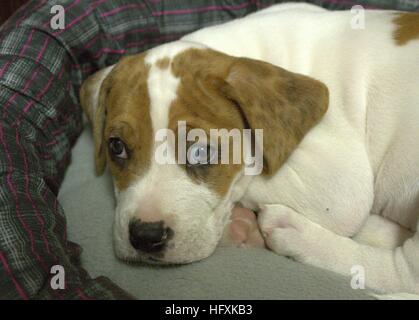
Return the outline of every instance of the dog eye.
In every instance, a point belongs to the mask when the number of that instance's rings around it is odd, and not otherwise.
[[[127,159],[128,155],[127,154],[126,147],[124,143],[121,139],[116,137],[113,137],[109,139],[109,150],[111,154],[121,159]]]
[[[187,157],[187,159],[188,165],[204,165],[212,163],[216,156],[216,149],[209,145],[195,144],[188,148]]]

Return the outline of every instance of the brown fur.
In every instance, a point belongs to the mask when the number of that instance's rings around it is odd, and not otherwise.
[[[123,58],[103,82],[100,90],[99,103],[93,122],[93,126],[95,145],[95,160],[97,173],[102,174],[107,162],[118,189],[122,190],[128,187],[134,179],[142,174],[150,163],[152,155],[152,144],[154,140],[149,109],[150,105],[147,82],[149,69],[144,62],[144,54]],[[112,159],[108,151],[108,141],[110,137],[119,137],[124,141],[129,151],[129,159],[121,161]],[[98,77],[92,76],[83,85],[81,95],[86,95],[88,88],[92,86],[92,81],[96,81]],[[88,99],[81,99],[82,103]],[[90,108],[84,107],[85,110]]]
[[[163,70],[165,70],[169,67],[170,63],[170,59],[168,58],[165,58],[161,59],[156,62],[156,66]]]
[[[172,127],[181,119],[201,128],[240,128],[263,129],[264,175],[269,176],[275,173],[308,131],[316,124],[326,111],[328,106],[328,91],[326,86],[318,81],[304,76],[292,73],[273,65],[259,61],[243,58],[236,58],[210,50],[191,49],[176,57],[172,64],[174,74],[181,79],[177,100],[173,103],[170,113],[170,123]],[[207,169],[212,172],[210,180],[219,194],[225,194],[240,166],[228,165],[218,165]]]
[[[106,163],[104,155],[102,148],[102,139],[104,127],[105,119],[105,114],[103,106],[101,106],[100,101],[96,104],[95,98],[97,87],[100,82],[104,76],[105,69],[94,74],[87,79],[83,84],[80,90],[80,100],[82,108],[86,114],[93,127],[93,133],[95,144],[95,166],[97,174],[102,174]],[[99,91],[98,96],[99,94],[98,100],[101,99]]]
[[[405,45],[411,41],[419,38],[419,13],[410,13],[404,12],[406,13],[398,13],[396,17],[393,21],[397,27],[393,35],[397,45],[401,46]]]
[[[164,69],[171,66],[173,74],[180,79],[176,100],[172,103],[169,115],[169,128],[176,132],[178,121],[186,121],[189,128],[202,128],[209,134],[211,129],[263,129],[264,175],[269,176],[274,174],[309,130],[315,125],[327,110],[328,102],[328,91],[325,85],[313,79],[287,71],[274,65],[250,59],[232,57],[212,50],[190,49],[175,57],[171,63],[168,58],[159,60],[158,66]],[[154,141],[149,110],[150,104],[147,85],[148,69],[144,63],[144,54],[140,54],[122,60],[104,81],[100,93],[99,105],[93,121],[96,149],[96,163],[98,173],[102,173],[106,163],[107,140],[112,136],[119,136],[128,146],[130,159],[122,162],[112,160],[108,154],[107,158],[112,174],[119,189],[124,189],[145,170],[152,158],[152,145]],[[232,164],[215,164],[202,168],[185,167],[189,175],[198,183],[205,182],[209,187],[222,196],[227,193],[234,178],[243,165]],[[81,95],[86,96],[91,84],[98,77],[92,76],[83,86]],[[230,161],[233,152],[230,144]],[[82,97],[82,103],[88,99]]]
[[[217,79],[213,77],[227,71],[226,65],[219,54],[212,51],[193,50],[189,50],[174,58],[172,64],[172,71],[176,77],[180,78],[180,84],[177,93],[177,98],[172,104],[169,115],[169,128],[177,132],[177,125],[178,121],[186,121],[188,128],[203,128],[210,138],[210,129],[219,129],[223,128],[230,130],[234,128],[243,129],[244,125],[239,111],[232,102],[227,100],[219,91]],[[241,168],[242,164],[223,164],[222,163],[209,165],[208,167],[195,169],[184,166],[188,173],[197,183],[204,182],[219,195],[224,196],[228,191],[232,181]],[[230,159],[232,163],[233,152],[232,142],[230,142]]]

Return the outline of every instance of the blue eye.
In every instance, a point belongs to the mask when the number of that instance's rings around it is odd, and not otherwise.
[[[216,156],[216,149],[210,145],[194,144],[188,148],[187,159],[189,165],[204,165],[212,163]]]

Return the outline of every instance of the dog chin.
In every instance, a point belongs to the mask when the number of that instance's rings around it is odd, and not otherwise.
[[[142,255],[138,254],[134,256],[130,256],[122,255],[116,253],[117,258],[128,264],[139,264],[158,265],[162,266],[179,265],[187,264],[200,261],[209,257],[213,252],[209,254],[203,255],[201,256],[181,258],[172,259],[170,258],[159,257],[148,255]]]
[[[164,265],[178,265],[187,264],[199,261],[207,258],[212,255],[215,250],[216,246],[210,250],[205,250],[205,252],[201,252],[193,255],[184,256],[173,251],[169,251],[165,253],[152,255],[151,254],[139,253],[133,250],[125,250],[122,248],[115,247],[115,254],[117,258],[124,262],[128,264],[137,264]]]

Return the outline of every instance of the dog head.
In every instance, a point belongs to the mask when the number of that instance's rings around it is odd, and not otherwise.
[[[239,157],[239,161],[218,162],[220,148],[225,144],[229,160],[234,158],[233,140],[229,138],[214,148],[213,142],[196,141],[198,135],[185,142],[185,154],[182,148],[181,132],[186,132],[187,137],[198,129],[209,137],[213,136],[212,129],[225,129],[225,132],[262,129],[263,139],[258,149],[254,133],[244,137],[239,146],[252,146],[254,152],[263,151],[261,174],[269,179],[280,167],[311,127],[315,125],[328,109],[328,91],[325,85],[309,77],[289,72],[279,67],[261,61],[234,57],[182,40],[157,47],[144,53],[124,58],[117,64],[97,72],[85,81],[80,92],[81,104],[92,124],[95,146],[95,161],[97,173],[102,174],[107,164],[113,178],[117,204],[114,228],[114,239],[117,256],[126,260],[138,260],[159,263],[186,263],[207,257],[214,251],[234,203],[240,200],[253,177],[244,173],[249,164],[244,151]],[[169,160],[163,163],[159,157]]]

